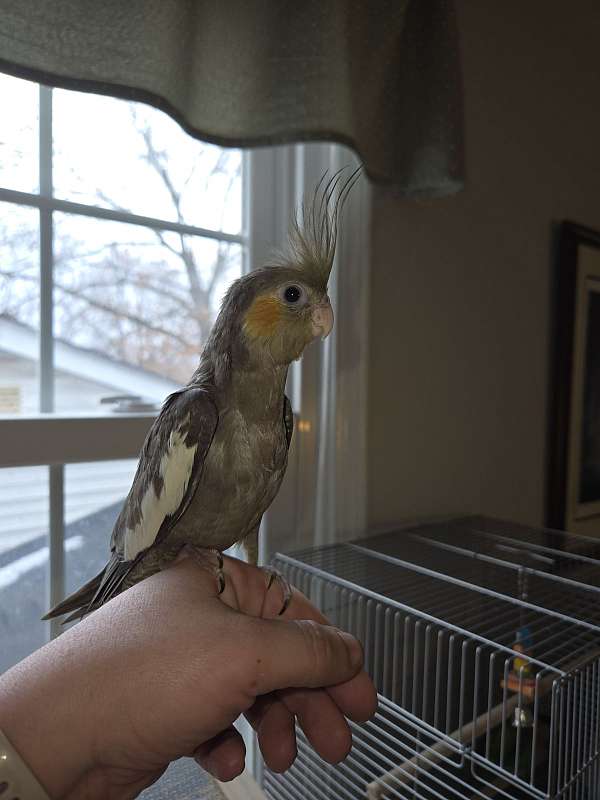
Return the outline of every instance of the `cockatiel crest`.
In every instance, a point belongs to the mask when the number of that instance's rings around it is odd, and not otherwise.
[[[273,258],[272,262],[234,281],[224,297],[221,309],[201,354],[199,366],[186,386],[169,396],[147,435],[132,486],[111,535],[111,556],[105,568],[83,587],[49,612],[46,619],[71,612],[69,619],[80,617],[171,561],[184,546],[218,555],[236,543],[242,543],[251,562],[257,563],[257,540],[261,517],[275,497],[284,475],[293,427],[293,413],[284,391],[288,367],[312,340],[327,337],[334,323],[327,287],[334,260],[340,211],[361,170],[353,171],[347,178],[343,169],[328,179],[324,175],[310,200],[292,222],[287,250]],[[220,567],[217,571],[221,588],[224,576]]]
[[[340,170],[327,181],[325,174],[315,189],[310,202],[305,202],[291,223],[286,250],[276,253],[270,264],[255,270],[234,282],[225,296],[220,316],[213,330],[214,336],[224,338],[224,325],[230,325],[233,331],[235,317],[242,320],[242,330],[250,350],[262,350],[264,355],[270,354],[275,363],[288,363],[300,357],[306,345],[315,338],[327,336],[333,324],[333,315],[327,293],[327,287],[335,255],[339,217],[345,201],[359,175],[360,170],[355,170],[344,180],[344,170]]]

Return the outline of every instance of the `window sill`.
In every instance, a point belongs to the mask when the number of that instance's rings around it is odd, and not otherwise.
[[[67,414],[42,414],[24,417],[20,416],[0,416],[0,467],[26,466],[75,463],[133,458],[138,456],[145,437],[155,417],[154,413],[103,413],[91,414],[87,412],[79,415]]]

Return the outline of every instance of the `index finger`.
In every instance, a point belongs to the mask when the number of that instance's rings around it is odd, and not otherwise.
[[[377,694],[371,679],[363,669],[350,680],[332,687],[328,687],[325,689],[345,716],[356,722],[364,722],[371,718],[377,709]],[[310,619],[323,624],[331,624],[327,617],[308,600],[299,590],[293,589],[292,600],[288,608],[281,616],[285,619]]]
[[[268,578],[263,570],[240,561],[226,557],[224,566],[226,574],[226,587],[221,596],[224,602],[241,612],[265,618],[277,618],[285,620],[311,620],[323,624],[331,624],[325,615],[297,588],[292,587],[292,597],[286,610],[280,615],[282,604],[282,591],[277,581],[268,589]],[[325,689],[344,715],[357,722],[364,722],[373,716],[377,707],[377,695],[371,680],[365,671],[361,670],[354,678],[336,686]]]

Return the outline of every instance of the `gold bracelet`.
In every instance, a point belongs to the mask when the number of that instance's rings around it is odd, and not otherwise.
[[[50,800],[49,796],[16,750],[11,744],[0,728],[0,795],[3,800],[12,800],[16,798],[23,800]]]

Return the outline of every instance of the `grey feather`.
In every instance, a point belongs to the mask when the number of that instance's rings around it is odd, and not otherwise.
[[[218,423],[218,412],[207,388],[197,385],[190,385],[172,394],[166,400],[159,415],[152,426],[146,438],[131,489],[115,525],[111,539],[111,551],[123,557],[126,532],[140,523],[142,501],[150,486],[153,486],[155,494],[159,495],[161,490],[160,462],[167,450],[170,433],[186,419],[185,440],[190,445],[198,443],[190,480],[184,497],[176,512],[165,519],[156,538],[160,541],[176,523],[188,507],[200,479],[205,458]]]
[[[170,395],[166,400],[159,415],[153,424],[145,440],[132,486],[115,524],[111,538],[111,558],[103,571],[77,592],[49,611],[44,620],[72,611],[65,623],[78,618],[100,606],[119,592],[128,576],[143,559],[143,552],[130,561],[124,559],[125,538],[128,532],[142,521],[141,501],[151,486],[158,496],[161,490],[160,462],[167,448],[171,431],[187,420],[184,430],[186,443],[197,445],[191,476],[181,503],[175,513],[165,518],[154,541],[162,540],[186,511],[198,486],[205,458],[218,422],[218,413],[208,391],[203,386],[191,385]]]

